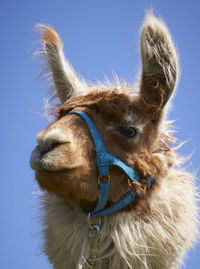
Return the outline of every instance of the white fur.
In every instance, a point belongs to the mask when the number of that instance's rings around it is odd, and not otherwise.
[[[149,77],[158,75],[159,73],[164,76],[166,81],[169,88],[174,89],[176,86],[178,79],[179,73],[178,56],[173,43],[171,36],[167,27],[164,22],[160,19],[156,18],[152,13],[148,13],[146,17],[142,28],[141,35],[141,41],[140,43],[141,47],[141,51],[142,69],[144,74]]]
[[[86,82],[82,77],[78,77],[78,76],[71,65],[70,64],[66,59],[65,57],[62,49],[59,49],[58,52],[57,57],[59,58],[55,59],[54,59],[53,63],[57,61],[57,59],[60,64],[60,67],[62,71],[65,75],[65,79],[69,81],[70,83],[72,88],[71,89],[73,92],[73,96],[79,95],[82,94],[87,94],[89,91],[89,89]],[[55,66],[55,69],[57,69],[57,66]],[[67,100],[62,100],[65,101]]]
[[[55,96],[59,98],[61,103],[65,103],[66,100],[81,93],[82,94],[88,91],[88,87],[86,81],[78,76],[71,65],[66,59],[63,52],[63,44],[59,37],[59,36],[53,28],[38,24],[37,26],[41,31],[43,37],[42,46],[42,51],[39,52],[44,55],[45,63],[45,67],[43,73],[48,76],[55,92]]]
[[[104,218],[101,233],[102,236],[98,256],[102,261],[102,269],[111,269],[169,269],[176,268],[181,263],[186,251],[193,245],[197,232],[197,211],[194,185],[192,176],[181,171],[171,170],[166,178],[162,180],[159,192],[156,193],[151,203],[151,214],[147,215],[123,212],[119,212]],[[89,255],[91,250],[87,235],[87,218],[80,213],[74,211],[69,205],[59,198],[53,195],[45,193],[41,197],[44,210],[43,222],[44,226],[44,252],[49,257],[49,261],[53,264],[55,269],[82,269],[85,261]]]
[[[143,133],[142,132],[147,122],[139,123],[137,121],[137,115],[134,114],[134,112],[129,112],[129,114],[125,117],[124,122],[132,124],[130,125],[136,127],[137,131],[139,131],[139,133]]]

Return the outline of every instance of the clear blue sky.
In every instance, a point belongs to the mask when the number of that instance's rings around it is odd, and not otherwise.
[[[200,107],[199,103],[200,97],[200,1],[196,0],[185,1],[181,0],[151,0],[58,0],[36,0],[32,1],[10,0],[1,0],[0,9],[0,65],[1,89],[0,93],[1,111],[1,150],[0,159],[2,175],[1,180],[1,186],[0,255],[1,264],[0,268],[5,269],[15,268],[20,269],[51,268],[44,256],[40,254],[40,224],[37,218],[37,207],[34,203],[33,193],[37,188],[33,173],[29,167],[29,159],[31,151],[35,145],[36,133],[47,124],[46,120],[39,115],[43,104],[47,86],[44,81],[37,80],[38,65],[33,57],[33,50],[37,47],[35,34],[33,28],[36,23],[47,23],[55,27],[63,39],[65,46],[65,54],[79,73],[89,80],[103,80],[105,73],[110,79],[113,70],[121,77],[131,82],[140,69],[140,62],[138,50],[139,45],[139,29],[147,8],[153,7],[155,13],[162,16],[171,30],[179,51],[181,62],[181,76],[170,119],[177,119],[178,132],[177,137],[182,140],[190,140],[179,152],[186,157],[194,151],[192,158],[192,168],[195,172],[200,166]],[[187,269],[200,269],[200,244],[195,249],[189,253],[185,263]]]

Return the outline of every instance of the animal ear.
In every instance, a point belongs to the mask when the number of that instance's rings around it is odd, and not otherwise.
[[[142,69],[140,90],[140,94],[145,103],[151,107],[157,112],[161,112],[164,107],[173,93],[176,86],[179,71],[178,70],[178,57],[170,34],[168,29],[165,24],[162,20],[157,18],[152,14],[147,14],[142,27],[140,48],[141,52]]]
[[[55,30],[51,27],[39,24],[35,26],[40,30],[42,37],[42,46],[43,52],[47,61],[48,68],[50,72],[50,76],[53,83],[54,88],[56,92],[56,95],[60,100],[62,104],[67,100],[73,96],[79,95],[79,91],[83,90],[86,86],[85,82],[80,80],[75,72],[68,62],[65,58],[63,51],[63,44],[59,36]]]

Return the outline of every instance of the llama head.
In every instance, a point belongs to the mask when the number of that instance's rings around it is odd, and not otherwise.
[[[166,106],[175,89],[178,73],[177,55],[168,30],[164,23],[151,14],[146,16],[141,33],[141,51],[142,71],[139,91],[135,91],[124,84],[119,86],[108,87],[103,85],[95,85],[89,86],[79,78],[64,57],[60,38],[54,29],[40,24],[43,49],[50,71],[56,95],[60,99],[61,106],[56,120],[49,126],[37,135],[38,145],[31,155],[31,166],[35,170],[37,180],[43,189],[55,194],[78,208],[93,209],[98,197],[97,169],[95,159],[95,149],[88,128],[83,120],[74,114],[68,114],[72,111],[82,111],[89,115],[96,126],[108,152],[117,157],[135,169],[144,181],[136,186],[139,194],[146,177],[153,176],[157,181],[165,171],[166,167],[171,165],[170,160],[170,151],[165,143],[168,136],[161,131],[161,127]],[[125,175],[118,167],[110,167],[111,182],[108,203],[112,204],[133,188]],[[158,159],[158,153],[164,157]]]

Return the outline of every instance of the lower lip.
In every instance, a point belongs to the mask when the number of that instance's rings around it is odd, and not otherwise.
[[[42,176],[46,175],[49,171],[39,168],[40,169],[35,170],[36,174],[36,178]]]
[[[45,154],[41,154],[38,150],[34,150],[31,155],[30,162],[30,164],[31,168],[37,172],[37,171],[41,172],[49,170],[51,170],[51,168],[48,163],[49,162],[45,162]],[[54,170],[53,167],[52,170]]]
[[[54,162],[50,161],[49,163],[48,153],[41,153],[36,147],[35,151],[34,149],[31,155],[30,162],[30,164],[31,168],[37,172],[38,171],[55,171],[57,170],[54,164]]]
[[[30,160],[30,165],[33,170],[38,170],[36,169],[40,168],[41,164],[40,166],[41,154],[36,148],[34,151],[33,149]]]

